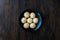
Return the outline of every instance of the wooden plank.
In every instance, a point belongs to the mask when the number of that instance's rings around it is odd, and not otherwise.
[[[55,33],[56,37],[56,40],[60,40],[60,5],[59,0],[58,0],[56,6],[56,20],[55,29],[56,35]]]
[[[7,20],[8,21],[7,24],[9,24],[7,25],[8,26],[8,33],[9,35],[7,35],[8,36],[8,40],[17,40],[18,37],[17,33],[18,34],[18,18],[17,18],[17,15],[18,15],[17,13],[18,13],[18,5],[17,5],[18,3],[17,3],[17,0],[14,1],[14,0],[6,0],[6,2],[5,2],[5,15],[6,15]],[[17,15],[16,14],[17,14]]]
[[[5,6],[4,2],[5,4],[5,0],[0,0],[0,40],[7,40],[8,39],[7,34],[8,36],[7,30],[8,32],[7,26],[7,24],[6,21],[7,23],[6,19],[5,10],[4,12],[5,7],[3,6]]]
[[[0,9],[0,15],[1,17],[0,17],[1,21],[0,21],[0,26],[3,27],[3,31],[0,32],[0,36],[2,37],[0,38],[1,40],[55,40],[56,39],[56,40],[60,40],[60,28],[59,25],[60,25],[60,19],[59,19],[60,18],[60,15],[59,14],[60,14],[60,11],[59,10],[60,10],[60,6],[59,6],[60,4],[59,4],[59,0],[5,0],[5,2],[4,2],[4,7],[2,7],[3,10],[1,11],[1,9]],[[29,31],[24,30],[24,29],[20,28],[20,27],[18,23],[19,21],[18,21],[18,18],[20,15],[25,9],[31,9],[33,10],[36,11],[36,10],[39,10],[41,13],[43,18],[43,24],[42,27],[37,31],[36,32],[29,32]],[[2,25],[4,25],[2,26]],[[2,30],[0,29],[0,30]],[[2,13],[1,13],[2,12]],[[2,38],[2,39],[1,38]]]

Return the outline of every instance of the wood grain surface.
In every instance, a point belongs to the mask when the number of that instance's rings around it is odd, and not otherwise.
[[[0,0],[0,40],[60,40],[60,0]],[[27,31],[21,28],[20,28],[19,24],[19,20],[18,22],[20,14],[25,10],[28,9],[30,9],[35,11],[39,10],[41,12],[43,20],[43,24],[41,28],[38,30],[34,32]]]

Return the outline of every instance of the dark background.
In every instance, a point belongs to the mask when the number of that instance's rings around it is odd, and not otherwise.
[[[60,40],[60,0],[0,0],[0,40]],[[38,10],[41,12],[43,19],[43,25],[42,26],[38,31],[34,32],[30,32],[25,30],[21,28],[19,28],[19,26],[18,21],[19,23],[18,19],[19,15],[25,10],[27,9],[30,9],[35,11]]]

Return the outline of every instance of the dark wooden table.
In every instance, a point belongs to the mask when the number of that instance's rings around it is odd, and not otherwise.
[[[60,40],[60,0],[0,0],[0,40]],[[39,10],[41,12],[43,19],[43,25],[42,26],[38,31],[34,32],[25,31],[24,29],[20,28],[19,27],[18,21],[19,23],[18,18],[23,11],[27,9],[30,9],[35,11]]]

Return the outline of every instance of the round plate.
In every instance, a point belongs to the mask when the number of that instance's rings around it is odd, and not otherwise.
[[[31,31],[35,31],[39,29],[42,25],[42,17],[40,12],[38,11],[33,11],[29,9],[24,11],[20,14],[19,19],[19,23],[20,27],[26,30]],[[36,16],[38,19],[39,20],[37,24],[36,23],[36,28],[32,29],[31,28],[27,29],[23,28],[23,24],[21,22],[21,18],[24,17],[24,12],[27,12],[25,11],[31,12],[29,13],[33,12],[37,15]]]

